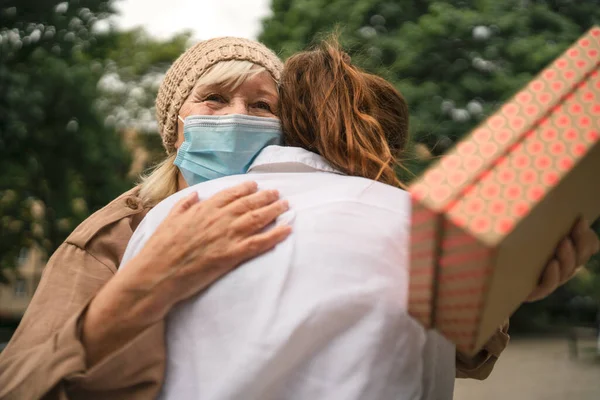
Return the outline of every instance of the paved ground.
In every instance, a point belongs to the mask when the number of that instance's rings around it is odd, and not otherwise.
[[[600,361],[596,360],[592,351],[594,342],[590,340],[579,343],[580,355],[578,359],[571,359],[569,355],[568,343],[566,339],[514,339],[498,361],[492,374],[486,381],[457,380],[454,399],[457,400],[600,400]]]

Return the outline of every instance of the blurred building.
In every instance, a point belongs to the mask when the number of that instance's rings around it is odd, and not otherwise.
[[[165,158],[165,152],[162,143],[161,137],[157,134],[149,134],[133,128],[121,130],[124,143],[126,148],[130,151],[132,162],[127,176],[135,182],[138,182],[140,176],[149,169]]]
[[[17,265],[14,270],[4,271],[8,284],[0,284],[0,320],[20,320],[30,302],[41,278],[42,272],[45,265],[45,258],[43,254],[37,247],[27,249],[22,249],[18,258]]]
[[[28,249],[22,249],[18,258],[15,270],[2,271],[9,282],[5,284],[0,282],[0,321],[18,321],[24,313],[39,283],[46,260],[45,256],[40,249],[35,247]],[[133,129],[126,129],[122,132],[125,145],[131,153],[132,161],[128,176],[133,181],[137,181],[142,172],[165,155],[159,135],[144,135]],[[40,201],[31,203],[31,213],[37,219],[42,219],[46,211],[44,206]]]

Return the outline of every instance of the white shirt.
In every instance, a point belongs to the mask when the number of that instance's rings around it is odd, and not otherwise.
[[[436,333],[425,330],[407,314],[408,266],[407,258],[410,211],[409,195],[402,190],[364,178],[344,176],[334,169],[320,156],[299,148],[271,146],[261,152],[246,175],[232,176],[195,185],[168,198],[151,210],[135,232],[126,250],[122,265],[138,253],[177,201],[192,191],[197,191],[202,199],[247,180],[256,181],[260,189],[277,189],[290,205],[290,211],[280,216],[277,222],[291,224],[292,235],[273,250],[240,266],[197,296],[175,307],[167,318],[167,359],[166,376],[161,399],[258,400],[408,399],[443,400],[452,398],[455,372],[455,347]]]

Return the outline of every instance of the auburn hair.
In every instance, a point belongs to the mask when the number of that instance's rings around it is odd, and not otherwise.
[[[343,52],[335,38],[324,41],[313,50],[301,52],[291,57],[286,61],[282,75],[280,93],[280,114],[285,145],[305,148],[322,156],[333,166],[345,174],[364,177],[399,187],[404,187],[396,175],[395,167],[400,165],[397,159],[407,144],[408,132],[408,108],[406,102],[399,92],[386,80],[363,71],[352,64],[349,56]]]

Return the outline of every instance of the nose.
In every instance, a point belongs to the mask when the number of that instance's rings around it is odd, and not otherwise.
[[[244,115],[248,115],[249,111],[246,102],[241,99],[237,98],[232,100],[229,104],[219,110],[219,114],[222,115],[239,114]]]

